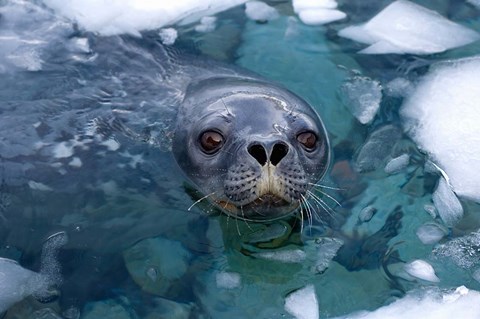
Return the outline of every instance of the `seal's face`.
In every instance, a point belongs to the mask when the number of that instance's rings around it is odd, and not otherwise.
[[[280,88],[261,82],[223,80],[217,79],[208,81],[208,89],[204,82],[190,90],[180,113],[174,140],[174,152],[178,163],[203,194],[224,212],[232,216],[247,220],[265,221],[284,217],[295,211],[308,191],[324,174],[328,166],[329,152],[327,135],[320,119],[307,103],[291,93]]]

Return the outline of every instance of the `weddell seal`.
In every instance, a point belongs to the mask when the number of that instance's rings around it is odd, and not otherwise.
[[[330,158],[329,143],[325,128],[319,116],[304,100],[287,90],[259,78],[237,76],[214,77],[192,82],[188,87],[183,101],[179,109],[173,144],[173,149],[176,160],[186,174],[195,184],[208,200],[230,216],[250,221],[268,221],[284,217],[295,211],[308,196],[307,192],[320,180],[327,170]]]

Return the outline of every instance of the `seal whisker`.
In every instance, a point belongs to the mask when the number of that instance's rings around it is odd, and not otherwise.
[[[334,214],[335,214],[335,211],[327,204],[320,198],[310,191],[307,191],[308,194],[314,201],[316,203],[325,211],[326,211],[329,216],[331,216],[334,220],[338,220],[337,219]]]
[[[301,221],[301,233],[303,233],[304,223],[304,213],[302,205],[302,199],[299,199],[298,201],[300,209]]]
[[[243,204],[241,207],[240,205],[241,215],[242,213],[243,220],[248,228],[249,228],[249,230],[253,231],[253,230],[249,224],[247,218],[246,220],[245,214],[243,208]]]
[[[308,185],[310,185],[317,186],[317,187],[329,189],[342,191],[346,191],[346,189],[342,188],[340,188],[329,186],[323,184],[315,183],[310,183],[309,181]]]
[[[341,203],[334,198],[334,197],[318,188],[319,189],[315,189],[319,192],[324,195],[328,198],[332,200],[334,202],[339,206],[342,207]],[[312,194],[314,193],[310,191],[307,192],[310,192]]]
[[[307,217],[309,221],[309,225],[312,226],[313,224],[313,215],[311,209],[311,205],[304,196],[305,195],[300,194],[300,195],[302,198],[305,205],[307,216]]]
[[[191,210],[194,206],[198,204],[209,197],[215,194],[217,192],[213,192],[209,194],[205,196],[204,196],[193,203],[187,210],[187,211],[191,211]]]

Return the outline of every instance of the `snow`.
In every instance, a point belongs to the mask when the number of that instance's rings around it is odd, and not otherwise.
[[[341,88],[344,102],[360,123],[367,124],[371,122],[375,116],[379,108],[382,97],[382,88],[379,82],[363,76],[355,76],[344,83]]]
[[[404,270],[410,275],[417,278],[427,281],[434,282],[439,282],[440,280],[436,275],[434,270],[432,266],[430,264],[423,260],[414,260],[404,266]]]
[[[266,21],[273,20],[279,17],[278,11],[274,8],[261,1],[250,1],[246,3],[246,7],[245,12],[247,17],[252,20],[257,21]]]
[[[445,18],[436,12],[425,8],[406,0],[397,0],[388,6],[374,17],[363,25],[346,27],[338,32],[340,36],[359,42],[369,44],[370,46],[359,52],[367,54],[382,54],[393,53],[402,54],[406,53],[415,54],[429,54],[441,52],[471,43],[480,39],[480,35],[476,32],[453,22]]]
[[[333,0],[293,0],[292,3],[294,11],[299,17],[302,22],[309,25],[320,25],[328,23],[346,18],[346,14],[342,11],[336,10],[337,6],[337,2]]]
[[[451,292],[443,292],[433,288],[423,291],[410,292],[404,297],[388,305],[371,312],[366,311],[352,314],[336,319],[386,319],[416,319],[420,318],[425,319],[448,319],[452,318],[473,319],[480,318],[480,293],[474,290],[470,290],[462,286]]]
[[[102,35],[112,35],[126,33],[135,35],[139,35],[139,31],[156,29],[177,24],[185,24],[192,23],[200,19],[204,16],[211,15],[246,2],[246,0],[207,0],[203,1],[187,0],[178,0],[167,3],[161,1],[139,0],[43,0],[45,4],[61,15],[76,22],[84,29],[88,31],[96,32]]]
[[[414,92],[401,107],[400,113],[404,122],[404,126],[408,133],[422,149],[429,153],[431,160],[443,170],[449,179],[449,183],[457,195],[480,202],[480,170],[480,139],[478,133],[480,129],[480,89],[480,56],[471,58],[451,61],[438,64],[422,80]]]
[[[293,292],[288,295],[285,300],[285,310],[297,319],[315,319],[319,318],[319,309],[317,297],[315,293],[314,285],[309,285]]]
[[[434,204],[440,216],[444,223],[448,226],[454,226],[463,216],[463,208],[461,204],[449,185],[447,181],[442,177],[441,177],[438,184],[436,189],[433,194],[432,197]]]

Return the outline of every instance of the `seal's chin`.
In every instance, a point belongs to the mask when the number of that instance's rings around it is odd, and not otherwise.
[[[272,194],[267,194],[257,198],[251,202],[240,206],[238,206],[231,202],[221,201],[216,201],[217,206],[228,215],[240,219],[248,221],[265,222],[283,218],[293,213],[297,210],[299,203],[295,202],[289,202],[282,198]]]

